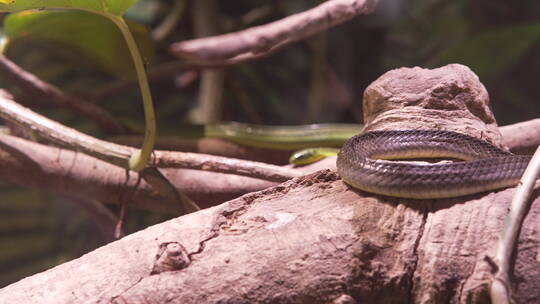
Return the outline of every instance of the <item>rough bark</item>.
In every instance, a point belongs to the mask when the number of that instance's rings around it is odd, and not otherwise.
[[[489,102],[488,93],[478,78],[468,67],[458,64],[451,64],[437,69],[424,69],[419,67],[395,69],[384,74],[367,87],[364,94],[364,115],[365,131],[382,130],[415,129],[438,129],[459,132],[488,141],[497,146],[501,146],[501,135],[498,129],[496,121],[488,106]]]
[[[461,198],[434,201],[402,200],[377,196],[348,188],[332,171],[323,171],[261,191],[249,194],[224,204],[163,223],[126,237],[75,260],[23,280],[0,290],[0,297],[7,303],[321,303],[335,303],[348,299],[351,303],[486,303],[486,282],[491,270],[484,257],[494,247],[513,189]],[[534,303],[540,296],[540,262],[538,258],[540,238],[540,200],[536,192],[536,200],[522,229],[515,270],[518,303]],[[184,263],[163,263],[155,264],[160,247],[173,244],[172,248],[185,248]]]

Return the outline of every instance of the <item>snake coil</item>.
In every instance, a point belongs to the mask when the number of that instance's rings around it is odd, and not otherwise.
[[[357,135],[349,139],[340,150],[337,160],[337,170],[344,181],[355,188],[365,191],[389,196],[419,199],[427,199],[457,197],[516,185],[532,157],[516,155],[498,148],[485,141],[469,136],[451,131],[429,130],[397,130],[395,131],[375,131]],[[420,158],[450,158],[464,160],[459,162],[422,164],[390,161],[397,159],[418,159]]]

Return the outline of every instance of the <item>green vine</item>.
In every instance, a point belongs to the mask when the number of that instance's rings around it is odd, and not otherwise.
[[[139,84],[142,97],[145,116],[145,134],[142,148],[131,156],[128,163],[129,169],[137,172],[143,169],[148,164],[154,146],[156,134],[156,123],[152,99],[143,61],[134,39],[127,25],[122,17],[120,16],[104,13],[97,13],[112,21],[120,30],[126,42],[134,63],[137,77]]]

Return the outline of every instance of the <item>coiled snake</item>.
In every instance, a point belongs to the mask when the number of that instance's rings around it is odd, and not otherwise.
[[[462,196],[516,185],[532,156],[515,155],[502,150],[484,141],[457,132],[430,130],[399,130],[397,131],[375,131],[357,135],[351,138],[342,146],[337,159],[337,171],[346,183],[360,190],[390,196],[419,199],[444,198]],[[389,161],[393,159],[417,159],[420,158],[452,158],[464,160],[459,162],[427,164],[408,163]]]

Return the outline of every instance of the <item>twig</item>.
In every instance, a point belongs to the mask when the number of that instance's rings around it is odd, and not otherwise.
[[[152,34],[152,38],[157,41],[160,41],[166,38],[175,28],[179,21],[180,21],[186,5],[186,0],[174,0],[173,6],[171,10],[160,24],[153,29]]]
[[[300,13],[289,16],[277,21],[264,25],[250,28],[240,31],[217,36],[186,41],[176,43],[171,46],[171,51],[176,55],[187,59],[197,64],[201,63],[205,64],[214,63],[229,64],[260,57],[278,49],[292,42],[300,40],[344,22],[357,15],[371,13],[375,8],[378,0],[331,0],[323,3],[316,7]]]
[[[239,175],[264,179],[269,181],[282,182],[302,175],[298,170],[290,169],[263,163],[222,157],[202,154],[164,151],[156,151],[156,158],[153,163],[155,166],[165,168],[183,168],[203,170],[215,172],[234,174]]]
[[[128,131],[126,127],[116,121],[113,116],[104,110],[97,106],[74,96],[63,92],[58,88],[50,84],[43,81],[34,75],[18,66],[3,55],[0,54],[0,73],[20,88],[25,92],[60,107],[64,107],[93,121],[109,134],[124,134]]]
[[[516,246],[523,221],[529,209],[532,202],[529,198],[536,181],[540,175],[540,147],[539,145],[529,164],[520,182],[516,188],[511,205],[498,241],[494,260],[498,267],[490,289],[492,303],[496,304],[511,303],[511,283],[510,276],[512,255]]]
[[[252,147],[246,146],[222,139],[216,138],[183,138],[180,136],[165,136],[156,138],[156,149],[162,150],[200,153],[254,161],[278,165],[288,164],[288,160],[292,151],[282,150],[276,150]],[[142,141],[142,136],[120,136],[110,137],[106,140],[116,143],[134,147],[139,146]]]
[[[147,167],[140,172],[141,177],[162,195],[164,200],[166,200],[169,204],[173,204],[179,207],[180,214],[184,214],[197,211],[201,209],[197,204],[186,195],[182,192],[177,189],[157,168]]]
[[[127,191],[130,178],[130,171],[126,169],[125,173],[126,173],[124,185],[124,192],[119,201],[120,209],[119,209],[117,221],[115,225],[114,234],[115,239],[119,239],[125,235],[122,228],[124,221],[128,202],[131,202],[136,190],[139,186],[142,178],[141,174],[138,174],[137,179],[135,185],[131,190]]]
[[[62,125],[25,108],[13,101],[11,96],[4,91],[0,91],[0,117],[31,130],[41,136],[59,145],[73,150],[82,152],[123,168],[128,168],[128,159],[137,149],[104,141],[82,133],[74,129]],[[153,162],[154,166],[165,168],[180,168],[195,169],[260,178],[271,181],[284,181],[301,175],[300,171],[257,162],[240,160],[208,155],[192,153],[161,151],[155,151]]]

